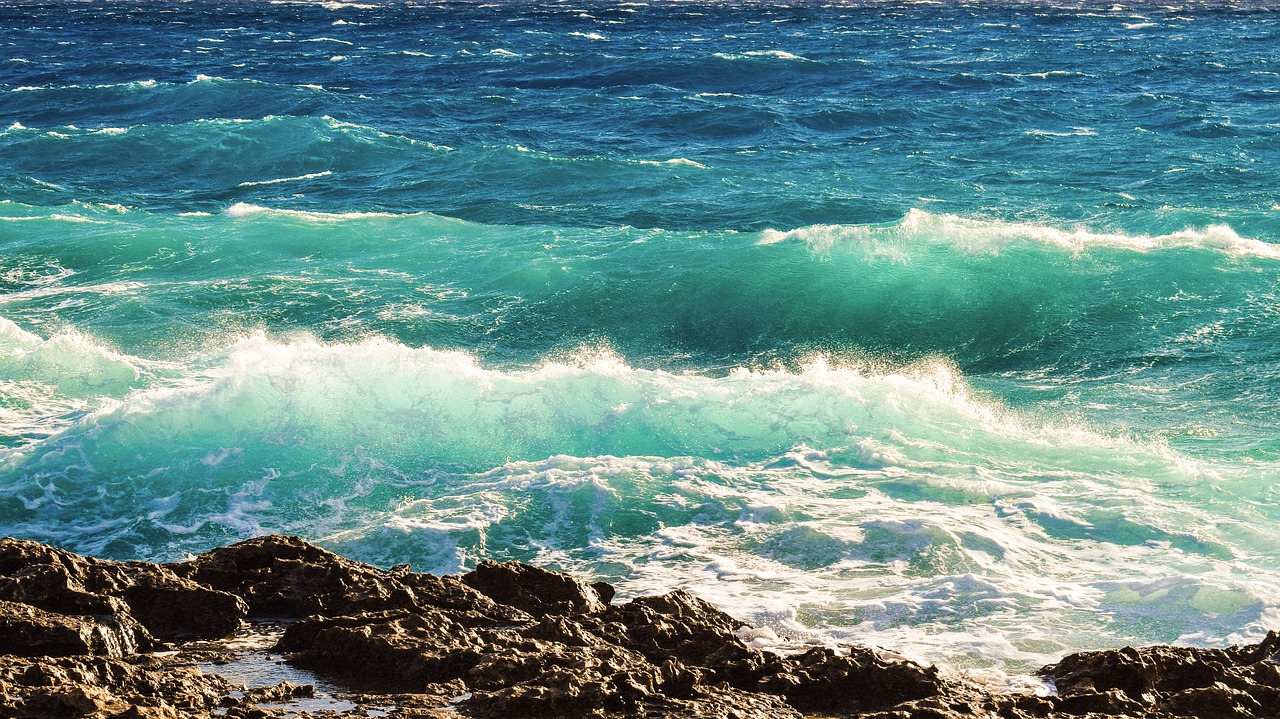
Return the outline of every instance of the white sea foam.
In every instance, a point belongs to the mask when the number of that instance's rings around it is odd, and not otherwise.
[[[362,212],[335,213],[271,208],[240,202],[228,207],[225,212],[228,217],[235,218],[246,218],[256,216],[270,216],[296,218],[316,222],[337,222],[377,218],[400,218],[425,216],[429,213],[410,213]]]
[[[297,176],[257,181],[248,181],[239,183],[238,187],[250,187],[279,184],[283,183],[316,179],[329,176],[334,173],[330,170],[327,170],[319,172],[306,174]],[[244,216],[242,215],[232,215],[235,216]],[[228,213],[231,214],[229,209]]]
[[[633,160],[634,164],[653,166],[685,166],[694,167],[700,169],[707,169],[707,165],[685,158],[674,158],[665,161],[645,160]]]
[[[1067,131],[1054,131],[1034,129],[1026,131],[1024,134],[1032,136],[1061,137],[1086,136],[1096,136],[1097,133],[1091,128],[1083,127],[1074,127]]]
[[[714,56],[723,59],[731,60],[754,59],[766,58],[793,61],[798,61],[811,62],[808,58],[781,50],[772,49],[768,50],[749,51],[742,53],[714,53]]]
[[[1012,223],[973,219],[912,209],[900,222],[880,225],[815,225],[788,231],[767,230],[761,233],[760,245],[789,241],[801,241],[824,253],[844,245],[860,245],[871,254],[891,258],[904,258],[914,244],[933,245],[944,244],[973,253],[993,253],[1017,243],[1034,243],[1057,247],[1073,252],[1084,252],[1104,248],[1149,252],[1174,249],[1202,249],[1237,255],[1280,260],[1280,246],[1241,236],[1227,225],[1212,225],[1199,229],[1189,229],[1162,235],[1135,235],[1091,231],[1083,229],[1067,230],[1027,223]]]

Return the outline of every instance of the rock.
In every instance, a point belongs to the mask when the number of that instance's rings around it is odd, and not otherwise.
[[[1158,646],[1073,654],[1054,665],[1041,669],[1042,673],[1053,678],[1060,695],[1056,705],[1059,711],[1070,714],[1095,713],[1139,716],[1156,715],[1238,718],[1280,716],[1280,670],[1275,663],[1280,650],[1280,636],[1273,632],[1261,643],[1241,648],[1217,649]]]
[[[1144,706],[1123,692],[1114,689],[1100,692],[1088,691],[1076,692],[1061,698],[1056,702],[1055,709],[1060,712],[1071,715],[1101,714],[1111,716],[1131,715],[1141,713]]]
[[[952,687],[940,679],[938,671],[935,667],[922,667],[906,660],[888,660],[872,649],[851,647],[846,654],[839,654],[829,648],[817,647],[794,659],[781,659],[772,663],[773,672],[761,678],[757,684],[759,690],[783,695],[792,706],[807,712],[854,714],[883,710],[902,703],[940,695],[953,691]]]
[[[1230,687],[1219,681],[1208,687],[1187,689],[1163,699],[1160,703],[1161,709],[1177,716],[1235,718],[1244,719],[1263,715],[1264,708],[1261,703],[1247,692]]]
[[[156,638],[165,642],[178,642],[201,639],[216,639],[229,636],[236,631],[247,614],[248,608],[244,600],[232,594],[212,589],[180,577],[165,569],[151,565],[140,565],[149,569],[145,572],[139,571],[139,565],[130,564],[127,569],[134,583],[123,591],[122,595],[132,614]],[[149,571],[152,567],[161,571]]]
[[[342,558],[296,537],[267,535],[210,551],[190,561],[168,565],[177,574],[243,598],[248,603],[250,615],[260,617],[304,617],[313,614],[334,615],[415,606],[414,598],[409,590],[400,583],[389,581],[387,573]]]
[[[586,614],[604,611],[609,599],[602,600],[600,592],[597,588],[571,576],[515,562],[498,563],[482,561],[474,571],[463,576],[462,582],[501,604],[517,608],[537,617],[553,614]],[[605,591],[612,599],[612,586]]]
[[[182,641],[192,639],[214,639],[230,635],[237,629],[246,612],[246,605],[237,597],[187,580],[160,566],[139,562],[121,563],[82,557],[66,551],[33,542],[4,537],[0,542],[0,599],[25,604],[58,614],[97,617],[100,622],[115,624],[128,638],[121,644],[126,652],[152,649],[158,641]]]
[[[1258,644],[1224,649],[1154,647],[1074,654],[1041,671],[1058,686],[1058,696],[996,695],[922,666],[861,647],[814,648],[790,657],[752,648],[737,638],[743,624],[684,590],[613,605],[613,587],[518,563],[484,563],[462,578],[416,574],[404,565],[386,571],[345,559],[293,537],[262,537],[166,566],[89,559],[28,541],[0,539],[0,717],[197,718],[261,719],[294,713],[274,704],[312,695],[314,686],[288,683],[244,688],[196,668],[195,663],[224,662],[234,656],[215,645],[187,644],[174,653],[144,654],[167,643],[224,635],[246,615],[294,618],[275,645],[294,665],[323,673],[353,689],[354,717],[376,707],[395,707],[393,715],[436,718],[632,719],[663,716],[697,719],[798,719],[803,716],[885,719],[1066,719],[1073,717],[1272,719],[1280,715],[1280,635],[1272,634]]]
[[[130,658],[87,657],[45,658],[33,660],[0,655],[0,697],[14,700],[7,706],[0,704],[0,716],[25,718],[130,716],[162,719],[177,716],[203,715],[216,709],[221,698],[234,688],[224,678],[206,674],[175,659],[138,655]]]
[[[278,651],[292,653],[292,663],[346,679],[350,683],[365,690],[414,692],[431,683],[446,683],[462,677],[481,660],[483,642],[476,633],[437,610],[392,610],[329,618],[317,615],[290,626],[276,647]]]
[[[24,712],[30,716],[53,717],[81,717],[111,709],[125,710],[128,705],[104,689],[77,684],[71,684],[66,686],[41,688],[29,693],[24,704]]]
[[[389,572],[343,558],[295,537],[272,535],[248,540],[208,552],[190,561],[168,565],[176,574],[245,599],[251,616],[297,618],[313,615],[337,616],[394,609],[437,607],[473,613],[473,620],[480,617],[511,621],[523,618],[521,613],[501,608],[455,579],[412,574],[405,571]]]
[[[298,665],[340,677],[365,690],[412,692],[465,690],[465,699],[456,704],[460,712],[477,716],[585,717],[632,716],[667,712],[684,716],[766,717],[796,716],[780,699],[731,686],[704,687],[701,664],[758,659],[733,633],[742,624],[684,591],[641,599],[620,607],[608,607],[597,589],[569,576],[514,563],[486,563],[462,580],[501,606],[519,607],[521,620],[463,614],[428,606],[334,617],[313,616],[289,626],[276,648]]]
[[[603,617],[604,621],[617,625],[620,632],[619,640],[639,651],[651,660],[659,663],[674,657],[687,664],[712,668],[731,667],[758,657],[758,653],[747,648],[736,636],[736,630],[746,625],[706,602],[681,589],[663,595],[638,598],[624,605],[610,608]]]
[[[85,655],[123,656],[150,647],[154,642],[143,628],[135,622],[118,620],[114,615],[94,616],[68,615],[49,612],[30,605],[0,600],[0,653],[27,657],[54,656],[59,657]]]
[[[282,702],[298,698],[307,698],[316,696],[314,686],[309,684],[296,684],[283,681],[273,686],[252,688],[247,690],[241,703],[250,704],[273,702]]]

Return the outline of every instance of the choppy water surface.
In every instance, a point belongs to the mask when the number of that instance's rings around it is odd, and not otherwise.
[[[1280,389],[1280,19],[1262,4],[1002,3],[476,3],[55,2],[0,5],[0,530],[106,557],[170,559],[264,532],[294,532],[361,560],[454,572],[484,558],[519,559],[615,581],[629,595],[683,586],[787,637],[870,642],[955,666],[1027,671],[1072,650],[1162,641],[1221,645],[1280,627],[1280,434],[1275,410]]]

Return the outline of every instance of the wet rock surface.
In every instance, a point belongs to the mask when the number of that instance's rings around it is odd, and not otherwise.
[[[1280,636],[1272,634],[1259,644],[1225,649],[1154,647],[1074,654],[1041,671],[1057,687],[1057,695],[993,694],[940,671],[861,647],[816,647],[786,655],[755,649],[738,638],[745,625],[683,590],[614,605],[612,587],[517,563],[484,563],[460,578],[417,574],[402,566],[387,571],[350,561],[296,538],[273,535],[217,549],[186,562],[165,565],[100,561],[16,538],[0,540],[0,717],[275,717],[279,716],[532,717],[705,717],[709,718],[864,717],[903,719],[978,717],[1228,717],[1244,719],[1280,716]],[[219,674],[219,667],[255,662],[270,669],[269,650],[288,660],[292,679],[234,682]],[[240,648],[251,619],[285,623],[255,649]],[[333,697],[295,678],[304,671],[343,688]]]

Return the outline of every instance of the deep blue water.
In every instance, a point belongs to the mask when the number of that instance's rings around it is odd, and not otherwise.
[[[0,5],[0,531],[108,557],[169,559],[271,530],[297,533],[362,560],[452,572],[485,558],[519,559],[609,578],[631,594],[683,586],[789,638],[875,642],[933,662],[1024,671],[1074,649],[1156,642],[1223,644],[1280,627],[1280,432],[1280,17],[1263,3],[477,3],[55,2]]]

